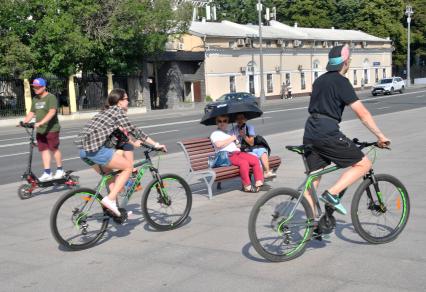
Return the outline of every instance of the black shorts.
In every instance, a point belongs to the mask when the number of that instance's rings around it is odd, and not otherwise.
[[[318,140],[305,138],[303,140],[303,145],[312,144],[312,151],[305,153],[308,166],[310,172],[323,168],[332,163],[336,164],[338,167],[345,168],[353,165],[362,160],[364,153],[355,145],[351,139],[347,138],[344,134],[340,133],[339,135],[326,137]]]

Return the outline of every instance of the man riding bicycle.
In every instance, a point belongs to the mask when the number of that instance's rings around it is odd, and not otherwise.
[[[304,145],[312,145],[312,150],[305,153],[309,171],[313,172],[333,163],[342,168],[351,167],[344,172],[335,184],[323,193],[319,199],[332,206],[341,214],[346,214],[346,210],[340,202],[338,194],[364,175],[370,170],[372,163],[354,143],[341,132],[339,126],[345,106],[349,106],[365,126],[377,137],[379,147],[385,147],[390,144],[390,140],[379,129],[370,113],[358,98],[349,80],[345,77],[350,65],[350,48],[346,45],[333,47],[329,53],[329,60],[326,68],[328,72],[320,76],[314,83],[308,110],[310,115],[306,122],[303,140]],[[306,193],[305,196],[315,214],[315,207],[310,193]],[[318,179],[312,183],[317,190],[320,180]]]

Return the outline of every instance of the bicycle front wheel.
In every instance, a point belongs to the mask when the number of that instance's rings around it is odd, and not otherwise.
[[[370,243],[377,244],[386,243],[395,240],[405,227],[409,216],[410,208],[410,204],[407,190],[399,180],[392,176],[384,174],[375,175],[378,186],[378,190],[375,189],[372,179],[364,180],[357,189],[354,195],[351,206],[351,212],[352,222],[357,233],[365,240]]]
[[[253,246],[258,253],[267,260],[275,262],[286,261],[293,259],[301,255],[305,251],[307,242],[312,237],[314,216],[307,200],[303,197],[298,204],[299,193],[295,190],[287,188],[278,188],[270,191],[257,200],[251,212],[249,219],[249,234],[250,240]]]
[[[50,224],[52,235],[58,243],[68,249],[75,250],[82,250],[90,247],[100,240],[108,225],[109,217],[105,214],[101,204],[102,196],[97,194],[93,189],[81,188],[67,192],[57,201],[52,210],[50,218]]]
[[[179,227],[185,220],[188,216],[192,205],[192,193],[188,184],[182,177],[174,174],[165,174],[161,176],[161,181],[154,179],[148,184],[142,196],[142,210],[144,217],[149,225],[158,230],[170,230]]]

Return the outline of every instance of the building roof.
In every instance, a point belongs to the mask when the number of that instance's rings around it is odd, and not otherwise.
[[[296,39],[303,40],[317,40],[340,41],[359,41],[382,42],[390,42],[390,40],[377,37],[358,30],[351,30],[312,28],[290,26],[276,21],[270,21],[270,25],[266,26],[263,26],[262,35],[265,39],[287,39],[292,40]],[[246,37],[258,37],[259,30],[257,25],[249,24],[240,24],[224,20],[226,21],[218,22],[192,21],[189,31],[192,34],[200,36],[213,37],[245,38]]]

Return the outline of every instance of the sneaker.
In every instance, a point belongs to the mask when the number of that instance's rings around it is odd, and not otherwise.
[[[61,169],[56,171],[54,177],[53,175],[53,179],[59,179],[65,176],[65,174],[64,170]]]
[[[102,205],[113,213],[115,216],[120,217],[121,215],[120,211],[118,209],[116,202],[111,200],[107,197],[104,197],[101,202]]]
[[[271,171],[267,172],[264,173],[264,178],[267,179],[271,178],[275,178],[277,175]]]
[[[330,205],[334,207],[336,211],[344,215],[348,214],[345,208],[340,202],[340,198],[336,196],[331,195],[328,191],[324,191],[320,198],[323,202]]]
[[[42,176],[41,176],[38,178],[40,182],[43,182],[48,181],[53,179],[52,175],[50,174],[45,173],[47,172],[43,172]]]

